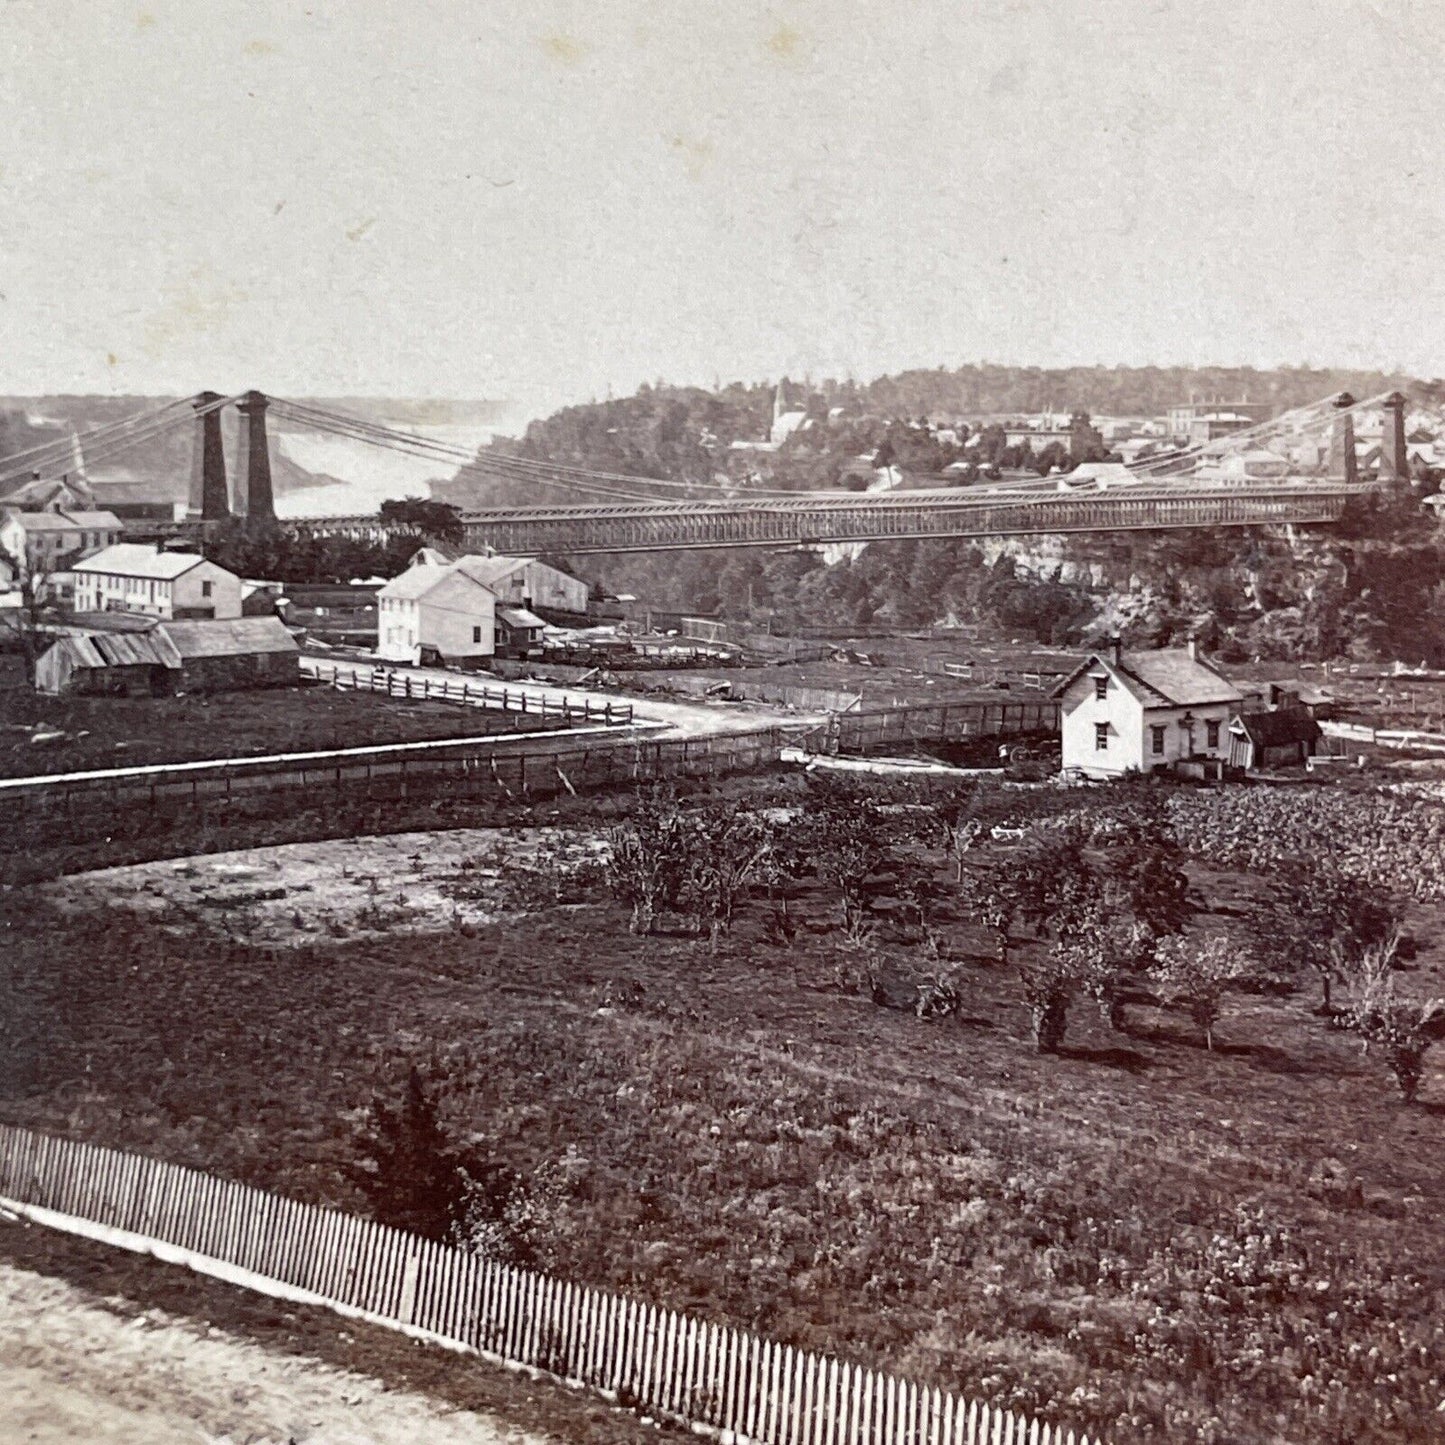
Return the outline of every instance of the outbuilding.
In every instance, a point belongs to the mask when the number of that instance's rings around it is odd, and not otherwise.
[[[180,620],[160,623],[155,630],[171,644],[180,661],[180,689],[187,692],[221,692],[299,684],[299,647],[283,623],[275,616],[214,620]]]
[[[524,659],[542,647],[545,625],[542,619],[525,608],[498,604],[496,608],[496,647],[498,655]]]
[[[1231,767],[1250,770],[1272,767],[1302,766],[1315,752],[1321,736],[1321,729],[1308,710],[1300,705],[1242,712],[1231,720],[1229,762]]]
[[[182,661],[171,641],[156,629],[146,632],[100,632],[62,636],[36,660],[34,684],[37,691],[53,695],[110,696],[162,696],[173,692],[181,676]]]

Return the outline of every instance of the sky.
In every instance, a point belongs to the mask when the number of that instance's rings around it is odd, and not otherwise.
[[[0,392],[176,393],[257,387],[277,395],[508,397],[533,413],[659,380],[696,384],[805,375],[858,377],[967,362],[1400,366],[1427,377],[1445,374],[1445,7],[1432,0],[785,0],[342,1],[4,0],[0,67]]]

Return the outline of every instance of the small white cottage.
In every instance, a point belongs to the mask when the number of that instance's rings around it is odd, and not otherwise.
[[[1125,653],[1117,638],[1108,650],[1090,655],[1057,686],[1053,695],[1060,703],[1063,769],[1076,769],[1088,777],[1103,779],[1191,762],[1221,766],[1230,759],[1230,719],[1243,699],[1239,689],[1199,655],[1192,640],[1187,648]]]

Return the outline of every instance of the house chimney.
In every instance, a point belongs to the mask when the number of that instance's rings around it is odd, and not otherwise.
[[[1122,660],[1122,637],[1117,631],[1110,637],[1110,652],[1112,663],[1115,667],[1120,667]]]
[[[1191,661],[1197,660],[1197,641],[1192,635],[1187,642],[1187,649],[1188,655]]]

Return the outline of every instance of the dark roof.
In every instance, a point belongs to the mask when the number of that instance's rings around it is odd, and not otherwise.
[[[207,657],[224,657],[271,653],[296,653],[298,649],[295,639],[278,618],[270,615],[226,620],[178,620],[161,622],[156,630],[165,634],[183,660]]]
[[[1302,708],[1281,708],[1273,710],[1240,713],[1236,721],[1257,748],[1285,746],[1297,742],[1315,743],[1321,737],[1321,729],[1309,712]]]
[[[1117,666],[1106,653],[1096,653],[1087,658],[1054,688],[1052,696],[1061,697],[1081,674],[1095,665],[1100,665],[1116,676],[1146,708],[1164,706],[1192,706],[1241,701],[1243,693],[1211,665],[1182,648],[1123,654]]]

